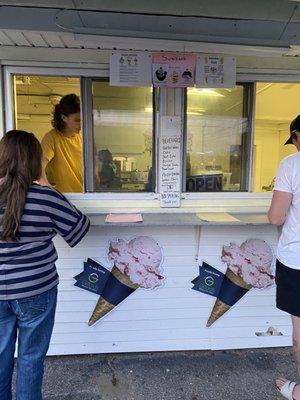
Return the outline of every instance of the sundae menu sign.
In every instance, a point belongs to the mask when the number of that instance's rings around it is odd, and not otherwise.
[[[115,86],[152,86],[150,85],[165,87],[188,87],[192,86],[213,88],[216,87],[230,88],[236,86],[236,57],[214,54],[202,54],[174,53],[161,52],[157,53],[126,51],[112,51],[110,55],[110,85]]]
[[[196,54],[165,53],[154,53],[153,56],[152,75],[153,79],[153,86],[178,87],[186,87],[193,86],[195,82]]]

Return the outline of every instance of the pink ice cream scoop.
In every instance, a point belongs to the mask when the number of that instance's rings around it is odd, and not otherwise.
[[[258,288],[265,288],[274,284],[274,276],[272,272],[273,253],[271,247],[264,241],[260,239],[248,239],[239,246],[231,242],[229,246],[223,246],[222,254],[221,258],[223,262],[227,264],[228,268],[232,270],[237,275],[241,277],[246,283]]]
[[[108,258],[114,262],[114,264],[120,271],[128,276],[132,283],[136,284],[144,288],[154,288],[160,286],[164,278],[161,274],[160,266],[162,261],[162,254],[160,246],[151,238],[146,236],[139,236],[127,242],[119,238],[116,242],[111,242],[109,247]]]

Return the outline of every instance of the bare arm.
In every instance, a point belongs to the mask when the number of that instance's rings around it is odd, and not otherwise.
[[[38,183],[42,186],[51,186],[51,185],[48,181],[45,170],[46,170],[46,167],[49,162],[47,158],[43,157],[42,162],[42,170],[41,175],[38,180]]]
[[[47,133],[46,133],[41,142],[42,150],[43,150],[42,165],[42,172],[40,178],[38,179],[38,183],[43,186],[51,186],[47,178],[46,173],[46,168],[48,164],[53,158],[55,154],[55,145],[53,136],[51,132],[53,132],[51,131]]]
[[[268,214],[268,218],[271,224],[276,225],[281,225],[285,222],[287,215],[287,213],[292,201],[292,193],[275,190],[274,189],[271,205]]]

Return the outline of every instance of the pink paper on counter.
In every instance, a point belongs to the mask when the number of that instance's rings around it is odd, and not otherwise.
[[[134,223],[143,222],[143,218],[141,214],[131,214],[128,213],[124,214],[108,214],[106,217],[105,222],[108,223]]]

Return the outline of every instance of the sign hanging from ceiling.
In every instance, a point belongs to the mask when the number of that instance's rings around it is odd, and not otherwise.
[[[197,56],[196,73],[196,87],[200,87],[217,88],[215,87],[231,88],[236,85],[236,61],[235,57],[229,56],[220,55],[212,54],[202,54]]]
[[[127,52],[115,51],[110,53],[110,78],[109,82],[111,86],[151,86],[152,84],[151,74],[152,58],[152,54],[144,52]]]
[[[154,86],[173,87],[185,87],[194,86],[195,82],[196,54],[165,53],[153,53],[152,78]]]
[[[194,86],[204,88],[233,88],[236,84],[236,57],[213,54],[200,54],[170,53],[156,53],[125,51],[112,51],[110,57],[110,85],[115,86],[150,86],[152,85],[162,87],[190,87]]]

